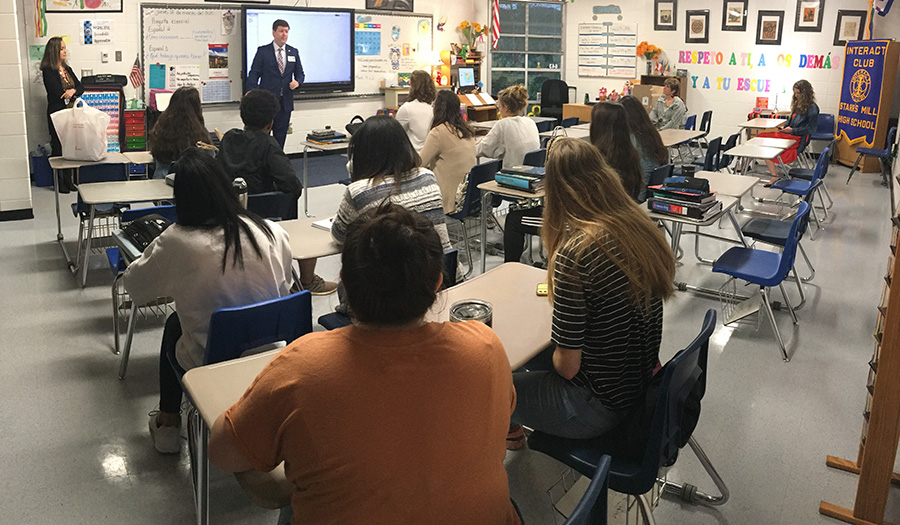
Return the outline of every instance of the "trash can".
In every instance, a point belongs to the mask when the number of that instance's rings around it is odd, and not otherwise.
[[[49,156],[43,155],[39,156],[31,156],[33,179],[35,186],[42,187],[48,187],[53,186],[53,173],[49,161]]]

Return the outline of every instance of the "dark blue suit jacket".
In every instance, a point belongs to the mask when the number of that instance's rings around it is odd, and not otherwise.
[[[274,44],[270,43],[259,47],[253,61],[248,75],[247,90],[259,88],[267,90],[282,98],[282,110],[289,112],[293,110],[293,96],[289,85],[291,81],[296,80],[302,85],[305,77],[298,50],[290,45],[285,44],[285,67],[283,75],[279,71]]]

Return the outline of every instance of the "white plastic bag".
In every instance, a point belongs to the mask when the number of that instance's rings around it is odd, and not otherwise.
[[[66,160],[97,161],[104,159],[107,153],[107,131],[110,121],[109,115],[95,108],[90,107],[82,98],[77,99],[73,108],[64,109],[51,114],[51,118],[60,140],[62,147],[62,155]]]

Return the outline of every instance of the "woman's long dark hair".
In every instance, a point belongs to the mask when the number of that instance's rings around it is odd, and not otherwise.
[[[791,104],[791,111],[798,114],[805,115],[813,103],[815,103],[815,94],[812,86],[809,81],[802,79],[794,83],[793,88],[798,88],[799,94],[794,96],[793,94]]]
[[[68,68],[68,64],[64,62],[60,65],[60,57],[61,47],[63,42],[62,38],[57,36],[58,37],[52,37],[46,44],[44,53],[40,65],[40,69],[49,68],[56,70],[61,65]]]
[[[193,146],[199,141],[208,142],[209,136],[203,117],[199,92],[194,87],[181,87],[175,91],[166,110],[162,113],[149,134],[149,144],[152,155],[159,162],[169,163],[178,158],[182,151]]]
[[[475,136],[474,131],[463,118],[458,97],[450,91],[442,90],[437,95],[434,105],[434,112],[432,124],[432,129],[446,123],[454,133],[461,139],[467,139]]]
[[[636,200],[643,186],[643,171],[641,167],[639,154],[631,142],[628,131],[629,129],[625,111],[621,104],[610,102],[601,102],[596,104],[592,110],[590,129],[590,141],[598,150],[611,167],[619,174],[626,192]]]
[[[205,229],[223,228],[225,245],[222,262],[222,272],[225,272],[230,250],[232,254],[232,265],[244,268],[241,242],[241,230],[246,235],[258,257],[262,258],[262,251],[251,229],[241,217],[245,217],[258,226],[270,240],[274,240],[274,235],[263,219],[243,208],[232,190],[231,181],[221,166],[208,152],[196,147],[192,147],[185,150],[175,163],[175,179],[174,193],[177,219],[180,226]]]
[[[402,176],[420,165],[421,159],[399,122],[391,117],[381,115],[368,118],[351,138],[348,147],[348,155],[351,163],[351,180],[356,181],[366,179],[373,179],[377,182],[387,176],[393,176],[397,185],[401,184]]]
[[[629,95],[622,98],[620,102],[625,110],[626,116],[631,133],[639,143],[643,151],[661,165],[668,163],[669,159],[668,151],[664,144],[658,131],[651,121],[647,112],[636,97]]]

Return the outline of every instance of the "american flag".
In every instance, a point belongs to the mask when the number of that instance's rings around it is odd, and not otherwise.
[[[491,32],[492,46],[493,49],[497,49],[501,31],[500,22],[500,11],[499,0],[493,0],[492,5],[492,28]]]
[[[136,88],[144,84],[144,77],[138,56],[133,66],[129,77],[132,85]]]

